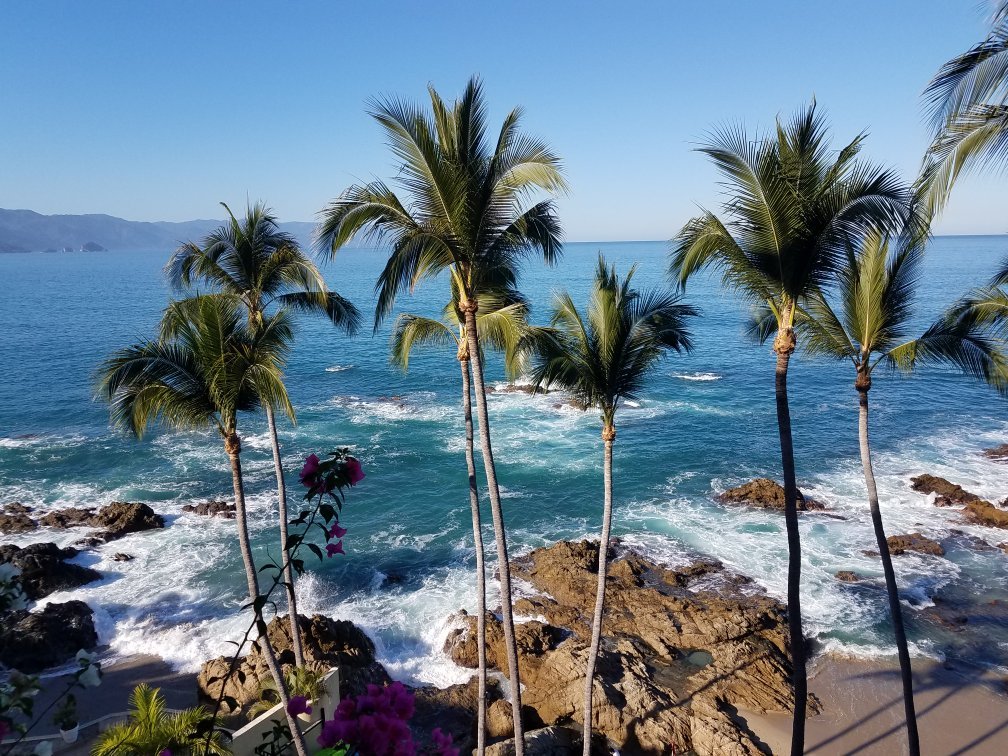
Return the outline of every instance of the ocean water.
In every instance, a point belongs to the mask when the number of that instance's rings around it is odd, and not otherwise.
[[[221,442],[214,434],[154,431],[141,442],[109,429],[106,406],[92,399],[93,374],[103,357],[153,330],[168,295],[160,272],[168,250],[73,255],[0,255],[0,365],[0,503],[19,500],[40,510],[121,500],[147,501],[168,520],[164,531],[136,534],[76,558],[104,573],[104,580],[48,600],[85,599],[94,609],[109,658],[140,652],[158,653],[180,669],[196,670],[203,659],[227,652],[246,627],[244,583],[232,522],[183,514],[182,505],[231,496],[230,472]],[[363,463],[368,478],[350,493],[344,515],[347,556],[316,563],[298,585],[301,610],[352,620],[367,630],[394,678],[445,685],[468,677],[441,653],[454,611],[475,606],[458,374],[454,351],[417,353],[405,375],[388,365],[389,323],[349,340],[321,321],[302,319],[287,378],[298,421],[279,425],[290,489],[297,495],[296,473],[305,455],[349,444]],[[773,354],[744,338],[745,311],[714,279],[696,279],[685,298],[704,310],[693,326],[697,351],[661,362],[640,399],[620,410],[615,454],[615,535],[670,564],[704,555],[716,557],[782,598],[785,591],[786,543],[780,515],[718,505],[715,493],[756,476],[780,477],[773,394]],[[925,472],[942,475],[993,501],[1008,497],[1008,466],[982,458],[980,451],[1008,439],[1006,404],[994,392],[949,370],[928,369],[907,379],[879,372],[871,394],[876,473],[889,534],[919,531],[943,541],[947,557],[902,556],[895,560],[915,654],[964,658],[1008,668],[1008,627],[975,621],[959,633],[941,630],[923,612],[939,597],[973,604],[1007,598],[1008,558],[1000,550],[977,550],[971,536],[997,545],[1008,533],[970,525],[910,489],[909,476]],[[803,515],[803,604],[807,630],[823,647],[862,657],[893,654],[879,563],[861,551],[874,548],[857,446],[857,402],[850,365],[797,357],[789,381],[799,485],[838,516]],[[511,548],[517,553],[564,538],[592,536],[600,527],[602,452],[597,415],[568,408],[561,397],[499,392],[489,397],[491,424]],[[584,303],[599,250],[623,272],[636,261],[638,286],[662,285],[667,253],[661,242],[569,244],[555,270],[530,263],[521,282],[538,322],[546,320],[553,290],[564,287]],[[1008,249],[1005,237],[942,237],[932,242],[918,304],[920,328],[962,291],[985,280]],[[273,469],[263,416],[240,418],[253,536],[260,559],[277,552]],[[348,248],[325,270],[331,285],[369,314],[374,309],[373,285],[384,258],[380,251]],[[437,314],[448,292],[444,280],[434,280],[399,301],[398,311]],[[71,543],[80,531],[40,531],[3,540]],[[832,575],[849,568],[870,577],[866,584],[844,585]],[[502,367],[493,359],[487,367],[488,382],[503,386]],[[136,556],[130,563],[110,560],[117,551]]]

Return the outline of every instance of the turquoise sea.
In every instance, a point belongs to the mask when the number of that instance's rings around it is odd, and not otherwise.
[[[225,642],[242,634],[247,618],[239,614],[245,588],[231,522],[182,514],[182,505],[230,496],[230,474],[220,439],[209,433],[153,432],[140,443],[108,428],[106,406],[92,400],[93,371],[110,352],[152,332],[168,295],[160,272],[170,250],[67,254],[0,255],[0,366],[0,502],[18,501],[43,509],[133,499],[150,503],[170,523],[165,531],[137,534],[76,558],[102,571],[105,580],[50,599],[82,598],[95,608],[109,657],[153,651],[184,670],[230,648]],[[344,514],[347,556],[316,564],[298,586],[302,609],[353,620],[369,632],[394,677],[445,684],[466,678],[440,651],[455,610],[475,607],[457,363],[453,352],[417,354],[405,376],[388,365],[389,324],[348,340],[320,321],[302,320],[286,380],[297,410],[297,425],[280,425],[290,487],[297,491],[296,474],[305,455],[349,444],[362,461],[368,478],[351,492]],[[787,551],[780,515],[720,506],[714,494],[756,476],[780,477],[773,395],[773,355],[744,339],[744,312],[715,279],[695,281],[685,297],[704,311],[694,328],[697,352],[661,363],[640,401],[621,410],[615,456],[616,536],[671,564],[709,554],[754,579],[773,595],[784,595]],[[985,620],[984,602],[1008,599],[1008,555],[978,547],[975,537],[997,545],[1008,533],[964,524],[954,510],[938,508],[908,487],[911,474],[934,472],[994,501],[1008,496],[1008,466],[982,458],[980,450],[1008,440],[1008,406],[994,392],[948,370],[931,369],[909,378],[879,374],[872,392],[875,464],[889,534],[919,531],[943,541],[946,557],[903,556],[896,559],[915,653],[969,659],[1008,668],[1008,626]],[[892,653],[879,564],[861,551],[873,548],[858,454],[852,367],[800,357],[793,362],[790,383],[799,485],[841,518],[813,514],[802,517],[804,605],[807,631],[825,647],[867,657]],[[491,422],[509,534],[515,553],[558,539],[594,535],[600,522],[602,453],[597,416],[567,407],[558,395],[532,397],[518,392],[490,395]],[[599,249],[623,271],[636,261],[639,286],[662,284],[666,249],[663,242],[569,243],[557,269],[530,264],[521,283],[539,322],[547,318],[551,291],[566,286],[583,303]],[[941,237],[932,242],[919,302],[921,328],[949,301],[986,278],[1008,251],[1007,237]],[[260,557],[276,552],[274,482],[264,417],[241,418],[254,533]],[[373,285],[384,258],[380,250],[348,249],[325,269],[331,285],[371,315]],[[960,633],[944,630],[925,616],[936,598],[965,605],[974,618]],[[437,279],[399,300],[399,310],[435,314],[446,297],[446,282]],[[80,533],[43,530],[3,540],[72,542]],[[872,576],[866,584],[848,585],[833,578],[843,568]],[[490,362],[488,380],[503,386],[500,364]],[[112,562],[115,551],[135,555],[129,563]]]

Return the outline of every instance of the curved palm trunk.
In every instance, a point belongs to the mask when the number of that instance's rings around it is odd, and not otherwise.
[[[281,542],[284,565],[283,578],[288,600],[288,609],[293,650],[296,666],[303,667],[305,663],[302,640],[298,622],[293,570],[290,563],[290,556],[287,551],[288,531],[288,517],[285,482],[274,412],[269,403],[264,403],[269,430],[277,485]]]
[[[247,579],[250,601],[255,601],[259,595],[258,579],[250,547],[240,457],[241,448],[238,434],[232,434],[225,438],[225,447],[230,460],[233,482],[239,545]],[[260,635],[259,644],[264,658],[276,685],[288,724],[294,746],[299,756],[307,756],[306,743],[295,718],[286,709],[289,696],[285,680],[271,645],[267,637]]]
[[[602,436],[604,443],[604,505],[602,533],[599,547],[597,589],[592,628],[591,643],[588,654],[584,697],[583,756],[589,756],[591,751],[592,698],[595,667],[599,649],[604,606],[606,576],[607,572],[607,554],[610,537],[610,531],[612,515],[612,449],[616,431],[611,427],[605,427]]]
[[[790,347],[786,346],[777,352],[775,379],[776,406],[781,452],[785,499],[785,519],[788,547],[787,609],[789,633],[789,642],[793,668],[792,677],[795,698],[794,705],[791,750],[792,756],[801,756],[804,752],[805,723],[807,703],[807,687],[806,656],[801,616],[800,595],[801,551],[797,512],[797,488],[790,417],[787,393],[787,370],[794,343],[792,333]]]
[[[871,516],[883,568],[894,634],[897,646],[901,672],[909,752],[910,756],[919,756],[920,749],[913,693],[912,672],[901,608],[891,557],[883,525],[875,480],[872,467],[868,430],[868,389],[859,389],[859,430],[860,452],[867,490]]]
[[[480,507],[476,476],[474,452],[474,432],[468,359],[459,360],[462,376],[463,408],[465,421],[466,443],[465,452],[468,474],[469,490],[476,561],[478,613],[477,618],[478,650],[478,701],[477,752],[481,756],[485,753],[486,717],[486,638],[485,623],[486,601],[484,551],[482,536]]]
[[[498,555],[504,637],[509,670],[511,700],[514,728],[515,756],[524,756],[524,734],[521,721],[521,686],[513,619],[510,571],[502,510],[491,444],[486,397],[479,347],[475,309],[468,306],[465,310],[465,322],[480,430],[480,439]]]

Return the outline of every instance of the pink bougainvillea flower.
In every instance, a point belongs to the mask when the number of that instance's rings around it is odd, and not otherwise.
[[[343,548],[342,541],[337,541],[336,544],[332,543],[327,544],[326,548],[326,552],[329,558],[333,557],[336,554],[345,554]]]
[[[338,522],[335,522],[331,528],[326,531],[328,541],[334,538],[339,539],[343,538],[348,531],[340,526]]]
[[[9,725],[6,720],[0,718],[0,741],[11,731]]]
[[[303,485],[310,485],[314,482],[319,469],[319,459],[317,455],[313,453],[306,458],[305,463],[300,473],[300,479]]]
[[[451,735],[443,732],[440,728],[435,728],[431,733],[431,740],[434,747],[434,752],[439,756],[459,756],[459,750],[453,747],[453,739]]]
[[[345,464],[347,474],[349,481],[352,486],[356,484],[365,478],[365,475],[361,467],[360,463],[356,458],[347,456]]]
[[[292,696],[289,700],[286,709],[288,713],[294,716],[302,714],[312,714],[312,707],[308,704],[305,696]]]
[[[168,749],[164,749],[159,752],[158,756],[173,756],[172,752]]]

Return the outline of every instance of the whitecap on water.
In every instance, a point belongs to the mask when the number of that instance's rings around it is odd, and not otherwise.
[[[343,372],[351,369],[356,366],[351,364],[344,365],[338,364],[334,364],[336,365],[329,366],[325,368],[325,372],[330,373],[334,373]]]
[[[720,380],[722,376],[716,373],[710,372],[696,372],[692,373],[672,373],[671,376],[680,380],[696,382],[708,382]]]

